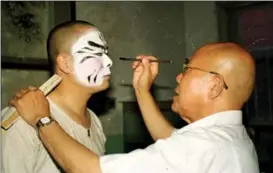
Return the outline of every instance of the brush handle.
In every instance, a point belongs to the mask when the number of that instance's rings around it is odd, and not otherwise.
[[[170,60],[162,60],[158,59],[160,60],[149,60],[149,62],[166,63],[172,63],[172,61]],[[126,61],[143,61],[141,59],[137,59],[129,58],[121,57],[118,59]]]

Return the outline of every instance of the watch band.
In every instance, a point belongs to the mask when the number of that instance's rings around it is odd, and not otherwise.
[[[52,117],[48,116],[50,117],[44,117],[40,119],[39,120],[36,124],[37,129],[38,129],[39,131],[40,127],[42,127],[46,126],[50,124],[54,121],[55,121]]]

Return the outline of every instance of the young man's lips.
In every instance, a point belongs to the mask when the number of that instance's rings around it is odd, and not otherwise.
[[[104,78],[106,79],[110,79],[110,75],[105,75]]]

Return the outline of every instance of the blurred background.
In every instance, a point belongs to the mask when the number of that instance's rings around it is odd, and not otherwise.
[[[152,90],[158,104],[165,115],[176,127],[181,127],[186,124],[171,111],[170,107],[176,84],[175,77],[181,71],[184,58],[190,57],[192,53],[203,45],[212,42],[233,41],[248,49],[255,59],[257,68],[256,86],[251,98],[244,108],[244,122],[257,150],[261,172],[273,173],[273,54],[273,2],[230,2],[226,1],[212,2],[182,2],[177,1],[173,2],[121,2],[108,2],[104,1],[98,2],[79,1],[73,2],[57,1],[53,2],[15,1],[1,1],[1,8],[1,108],[7,106],[7,102],[18,89],[31,85],[39,86],[47,80],[51,74],[48,65],[46,49],[46,39],[50,30],[57,24],[69,20],[85,20],[94,24],[102,31],[109,45],[109,52],[114,64],[112,68],[111,89],[98,94],[91,98],[89,105],[99,116],[103,124],[104,130],[107,136],[107,153],[125,153],[137,148],[143,148],[153,142],[145,127],[136,102],[131,84],[132,77],[131,62],[122,62],[117,58],[121,56],[135,57],[138,53],[151,54],[160,58],[172,60],[174,64],[161,64],[160,73]]]

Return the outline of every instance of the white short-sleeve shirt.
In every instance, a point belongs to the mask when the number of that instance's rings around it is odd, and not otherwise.
[[[11,126],[10,129],[2,133],[2,172],[5,173],[60,173],[59,168],[55,164],[41,142],[37,135],[37,132],[22,119],[20,118],[16,123]],[[99,155],[104,155],[105,151],[105,145],[106,139],[99,118],[95,114],[95,113],[88,109],[91,116],[90,136],[87,129],[73,121],[70,117],[51,100],[48,98],[50,107],[51,115],[69,135],[79,142]],[[10,108],[6,108],[2,110],[2,116],[8,115],[11,109]]]
[[[100,157],[100,162],[103,173],[259,173],[258,162],[255,148],[244,127],[242,124],[242,111],[227,111],[214,114],[188,125],[183,128],[174,131],[172,135],[168,138],[163,140],[159,140],[145,149],[139,149],[126,154],[119,154],[104,156]]]

